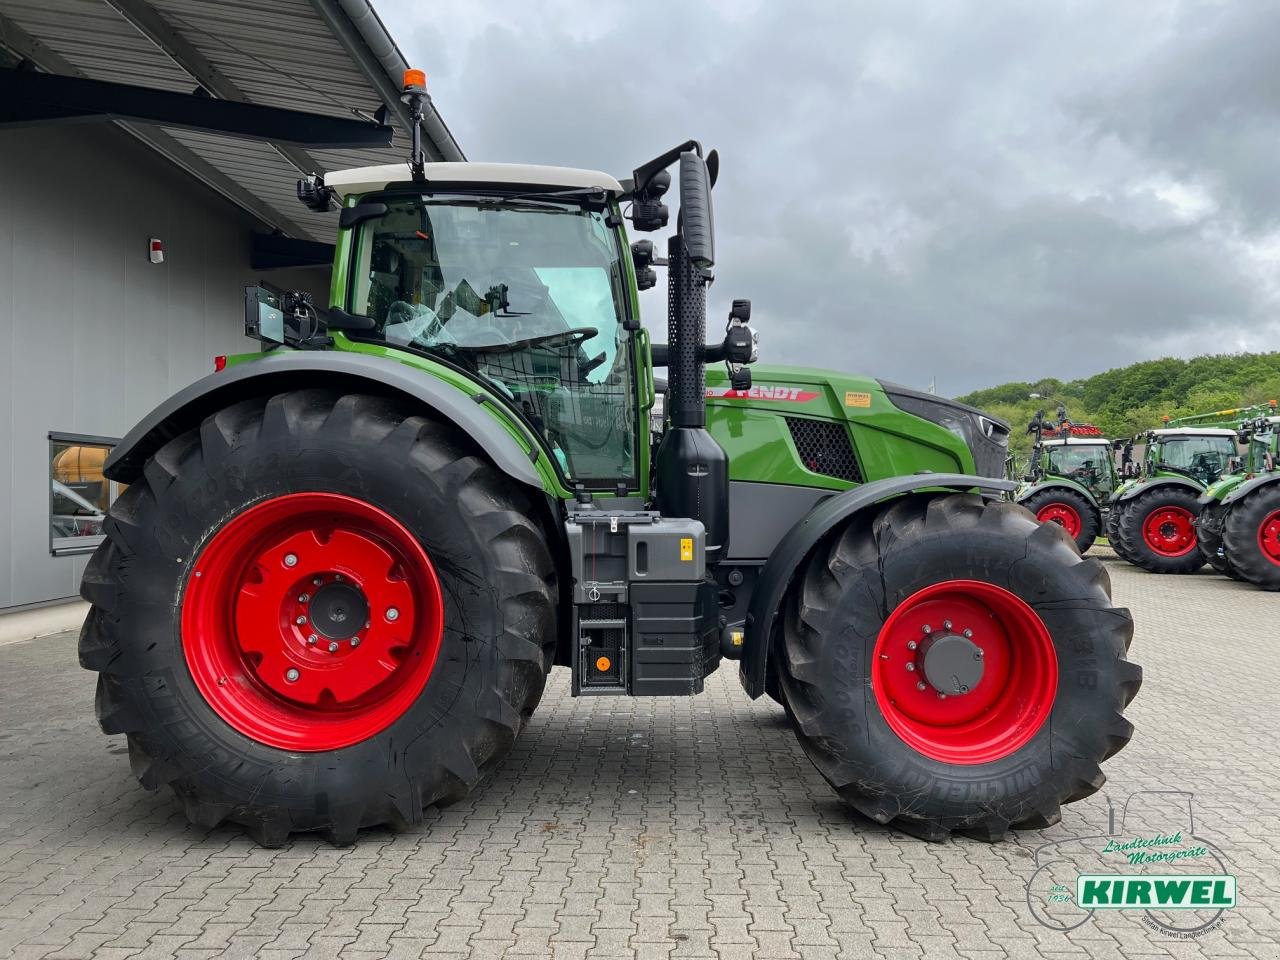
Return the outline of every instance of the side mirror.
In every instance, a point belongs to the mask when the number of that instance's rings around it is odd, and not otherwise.
[[[680,229],[688,255],[694,267],[704,274],[709,274],[715,262],[713,214],[711,200],[711,181],[706,161],[694,150],[686,150],[680,154]]]
[[[281,344],[285,342],[285,326],[280,294],[261,286],[246,286],[245,291],[245,335],[250,338],[259,340],[265,343]]]

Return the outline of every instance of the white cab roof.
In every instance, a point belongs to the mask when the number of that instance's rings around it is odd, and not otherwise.
[[[1157,437],[1178,436],[1215,436],[1236,437],[1236,431],[1230,429],[1216,428],[1178,427],[1158,429],[1153,431]]]
[[[1059,438],[1047,439],[1042,442],[1046,446],[1067,445],[1098,446],[1110,446],[1111,442],[1108,438],[1096,437],[1090,438],[1086,437],[1072,437],[1068,438]]]
[[[599,188],[616,195],[624,192],[621,184],[611,175],[599,171],[529,164],[467,162],[434,162],[424,164],[424,176],[430,184],[499,184],[505,186],[518,186],[562,188]],[[324,182],[342,197],[382,190],[389,184],[411,181],[412,177],[408,163],[398,163],[328,172],[324,176]]]

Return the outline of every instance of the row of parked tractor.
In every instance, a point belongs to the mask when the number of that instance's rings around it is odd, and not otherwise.
[[[1052,419],[1041,410],[1027,427],[1035,442],[1023,471],[1009,458],[1010,479],[1021,480],[1014,497],[1044,522],[1057,522],[1073,537],[1082,555],[1103,535],[1120,558],[1154,573],[1190,574],[1207,564],[1224,575],[1270,590],[1280,590],[1280,420],[1274,399],[1266,404],[1211,412],[1172,420],[1166,417],[1162,426],[1126,439],[1109,439],[1093,424],[1072,422],[1061,405]]]

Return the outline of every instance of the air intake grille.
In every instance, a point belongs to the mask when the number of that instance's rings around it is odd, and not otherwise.
[[[853,451],[847,429],[838,422],[791,417],[785,419],[801,461],[809,471],[854,483],[863,482]]]

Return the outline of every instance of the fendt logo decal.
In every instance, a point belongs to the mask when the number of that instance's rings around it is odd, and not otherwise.
[[[795,387],[768,385],[756,385],[744,390],[738,390],[731,388],[706,388],[705,395],[707,399],[744,399],[767,400],[778,402],[788,402],[805,403],[817,398],[820,394],[815,391],[808,391]]]

